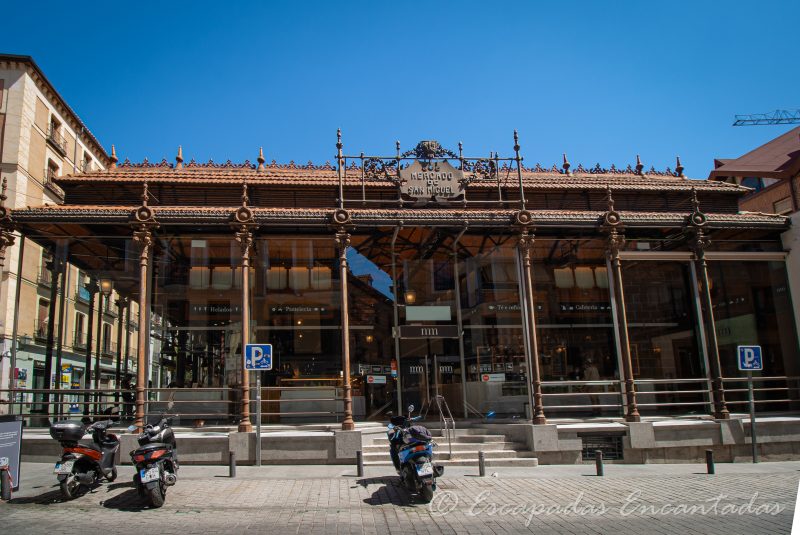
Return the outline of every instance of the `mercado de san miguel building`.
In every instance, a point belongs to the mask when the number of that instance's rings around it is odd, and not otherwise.
[[[799,352],[780,234],[790,225],[784,215],[740,212],[737,201],[751,190],[730,182],[687,179],[680,164],[661,173],[638,162],[626,168],[572,166],[564,155],[562,166],[544,167],[523,161],[516,133],[509,154],[477,158],[428,140],[405,152],[399,144],[384,156],[346,155],[339,135],[334,165],[268,164],[260,152],[256,164],[185,162],[180,149],[175,163],[119,163],[113,150],[110,167],[54,178],[64,193],[63,204],[4,210],[5,242],[13,231],[59,255],[93,279],[110,281],[117,294],[138,303],[137,416],[141,423],[148,395],[144,388],[198,389],[191,399],[231,401],[218,419],[248,429],[252,418],[255,377],[242,371],[243,342],[272,344],[272,371],[262,371],[264,422],[340,422],[346,430],[356,421],[379,420],[409,404],[466,418],[496,417],[545,423],[547,418],[605,416],[635,422],[648,415],[705,415],[724,419],[747,410],[745,375],[737,369],[737,345],[761,345],[765,369],[755,374],[757,410],[779,413],[798,409]]]

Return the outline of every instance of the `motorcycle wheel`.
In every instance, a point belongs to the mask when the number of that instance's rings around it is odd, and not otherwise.
[[[11,480],[9,472],[6,470],[0,470],[0,500],[6,501],[10,501],[11,497]]]
[[[118,476],[118,472],[116,467],[113,467],[110,475],[106,477],[107,481],[110,483],[116,480],[117,476]]]
[[[65,479],[60,482],[60,490],[65,499],[70,500],[74,499],[86,492],[87,488],[79,482],[74,470]]]
[[[430,503],[433,498],[434,494],[433,486],[431,485],[423,484],[420,491],[420,496],[423,503]]]
[[[159,508],[163,506],[165,499],[165,491],[160,483],[155,488],[147,489],[146,492],[148,500],[152,508]]]

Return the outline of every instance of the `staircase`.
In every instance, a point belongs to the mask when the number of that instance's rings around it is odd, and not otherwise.
[[[452,438],[452,454],[448,452],[449,445],[441,430],[429,428],[438,446],[434,448],[434,463],[449,466],[478,466],[478,451],[484,451],[487,467],[522,466],[527,467],[538,466],[538,461],[533,452],[528,451],[525,444],[508,441],[506,436],[501,434],[490,434],[486,429],[478,428],[472,428],[453,430],[449,431]],[[383,466],[391,466],[391,460],[389,454],[389,443],[387,438],[385,434],[373,439],[371,444],[363,446],[364,465]]]

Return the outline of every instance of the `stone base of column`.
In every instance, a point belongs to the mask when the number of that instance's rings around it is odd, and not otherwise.
[[[627,414],[625,417],[625,421],[628,422],[632,422],[636,423],[641,421],[641,416],[637,413],[633,414]]]
[[[720,420],[729,420],[730,418],[730,414],[727,409],[724,409],[719,411],[715,411],[714,416],[715,419]]]
[[[547,421],[545,416],[535,416],[532,420],[533,425],[546,425]]]
[[[245,421],[240,422],[238,428],[238,432],[248,433],[253,431],[253,427],[252,423],[248,420],[243,420]]]
[[[350,421],[343,421],[342,424],[342,430],[345,431],[351,431],[355,429],[355,424],[352,420]]]

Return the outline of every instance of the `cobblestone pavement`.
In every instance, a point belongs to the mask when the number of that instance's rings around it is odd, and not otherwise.
[[[352,477],[352,468],[319,467],[239,467],[239,478],[228,479],[222,467],[183,466],[177,485],[168,490],[165,507],[153,511],[143,506],[130,482],[131,467],[121,467],[119,479],[73,501],[62,502],[49,465],[28,463],[22,466],[25,487],[9,504],[0,504],[0,533],[76,533],[80,532],[143,533],[225,533],[297,533],[305,535],[337,533],[459,534],[554,533],[675,534],[695,533],[728,535],[790,533],[800,473],[800,462],[753,465],[718,465],[717,476],[704,475],[700,466],[649,465],[637,468],[607,465],[605,478],[594,477],[590,467],[542,467],[527,469],[497,470],[497,477],[475,478],[474,469],[454,470],[442,478],[433,504],[421,504],[401,487],[397,478],[384,469],[370,468],[365,478]],[[286,477],[295,471],[299,478]]]

